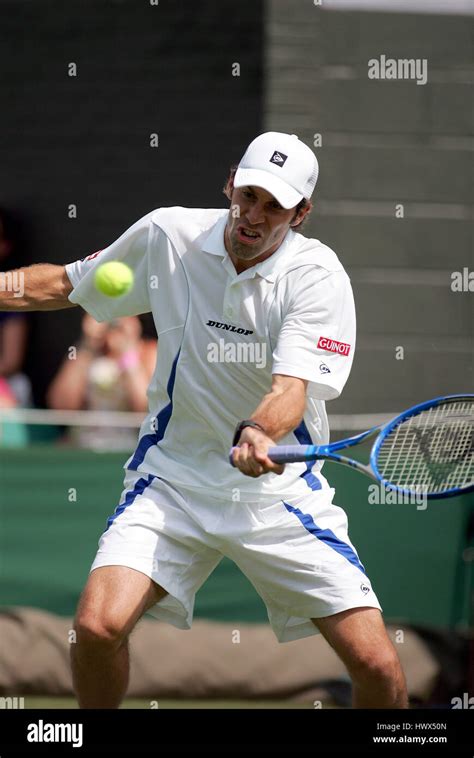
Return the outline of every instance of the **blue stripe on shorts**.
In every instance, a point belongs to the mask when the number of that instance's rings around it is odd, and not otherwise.
[[[114,512],[114,514],[108,518],[107,522],[106,531],[111,526],[115,519],[131,505],[139,495],[143,494],[144,491],[152,482],[157,477],[151,474],[146,478],[141,478],[137,480],[132,490],[129,491],[126,496],[124,502],[119,505]]]
[[[323,541],[327,546],[333,549],[346,559],[365,574],[366,574],[365,568],[359,560],[353,549],[347,544],[342,541],[329,529],[322,529],[316,525],[311,515],[303,513],[300,509],[294,507],[283,501],[287,511],[296,515],[306,530],[318,539]]]

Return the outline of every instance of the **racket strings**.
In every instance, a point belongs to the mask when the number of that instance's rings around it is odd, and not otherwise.
[[[400,487],[419,492],[428,492],[439,493],[450,489],[465,487],[474,482],[474,401],[465,399],[457,401],[447,401],[400,422],[387,436],[380,447],[377,462],[378,469],[383,479]]]

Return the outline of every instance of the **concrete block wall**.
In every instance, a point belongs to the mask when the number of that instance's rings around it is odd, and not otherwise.
[[[358,312],[358,347],[351,377],[341,398],[329,406],[333,413],[394,411],[439,394],[474,390],[474,292],[452,292],[452,271],[474,270],[472,242],[472,204],[474,193],[472,165],[473,138],[472,77],[473,17],[330,11],[309,1],[267,0],[265,75],[265,128],[295,133],[315,149],[320,163],[320,177],[314,198],[315,207],[304,234],[321,239],[338,253],[352,279]],[[426,60],[428,78],[424,86],[411,79],[368,79],[368,61],[381,58]]]

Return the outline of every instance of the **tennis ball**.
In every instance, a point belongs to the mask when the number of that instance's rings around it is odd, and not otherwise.
[[[109,261],[99,266],[96,271],[94,277],[94,282],[97,289],[106,296],[113,297],[118,297],[127,293],[130,289],[133,283],[134,276],[132,271],[129,266],[119,261]]]

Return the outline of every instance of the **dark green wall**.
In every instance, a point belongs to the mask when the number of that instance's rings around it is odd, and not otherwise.
[[[470,391],[474,383],[474,299],[471,292],[452,292],[451,273],[474,268],[472,237],[472,144],[474,125],[470,71],[473,45],[473,17],[462,15],[371,12],[332,12],[310,1],[267,0],[265,128],[297,133],[308,145],[315,144],[321,171],[313,198],[315,205],[304,234],[318,238],[334,249],[351,277],[357,308],[358,336],[353,369],[343,394],[331,406],[332,413],[392,412],[438,395]],[[428,80],[423,86],[411,79],[368,79],[368,61],[381,57],[427,61]],[[396,348],[404,347],[403,361],[397,358]]]

